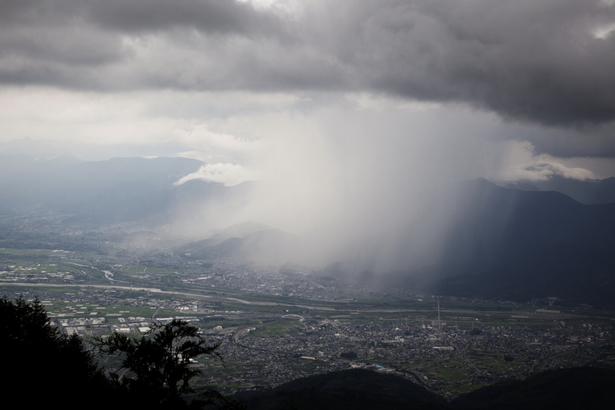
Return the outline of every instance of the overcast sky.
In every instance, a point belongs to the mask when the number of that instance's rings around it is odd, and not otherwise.
[[[103,159],[113,156],[183,155],[208,162],[197,176],[231,184],[252,179],[264,180],[281,193],[281,205],[334,214],[356,200],[367,208],[378,207],[384,198],[402,208],[408,204],[402,199],[432,183],[481,176],[493,179],[534,180],[557,174],[579,179],[615,176],[615,3],[611,0],[443,0],[332,1],[130,0],[1,0],[0,5],[0,143],[27,137],[88,159]]]

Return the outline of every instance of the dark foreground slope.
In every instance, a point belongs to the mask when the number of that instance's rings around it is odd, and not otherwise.
[[[268,392],[257,395],[238,395],[237,399],[243,402],[249,410],[274,409],[286,409],[294,407],[299,410],[306,409],[355,409],[359,410],[380,409],[447,409],[446,401],[438,395],[431,393],[422,387],[398,376],[385,374],[359,369],[351,369],[298,379],[282,385]]]
[[[612,409],[615,405],[615,370],[611,369],[586,367],[579,368],[552,370],[538,374],[526,380],[489,386],[461,396],[451,403],[451,407],[456,409],[479,410],[514,410],[521,409],[525,410],[606,409]]]
[[[536,375],[526,380],[506,383],[489,386],[461,396],[449,403],[439,396],[429,392],[422,387],[398,376],[360,369],[346,370],[302,378],[282,385],[268,392],[255,395],[244,394],[236,396],[250,410],[275,409],[422,409],[509,410],[589,409],[600,410],[612,409],[615,404],[615,369],[584,367],[583,368],[551,370]]]
[[[109,408],[115,403],[123,398],[97,366],[92,355],[81,338],[75,335],[68,337],[63,335],[54,327],[50,325],[46,311],[39,301],[27,302],[22,298],[13,301],[3,296],[0,300],[0,345],[2,349],[2,376],[0,389],[5,408],[10,406],[31,409],[51,408],[53,403],[63,396],[61,409],[82,409],[95,398],[99,408]]]
[[[611,369],[586,367],[545,371],[523,381],[517,381],[489,386],[461,396],[449,403],[439,396],[429,392],[422,387],[398,376],[359,369],[339,371],[295,380],[264,393],[256,394],[240,394],[235,397],[250,410],[273,409],[290,409],[295,408],[299,410],[318,409],[432,409],[493,410],[544,410],[591,409],[595,410],[612,409],[615,402],[615,370]]]

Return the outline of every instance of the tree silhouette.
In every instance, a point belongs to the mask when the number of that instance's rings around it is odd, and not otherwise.
[[[175,408],[187,405],[181,397],[194,392],[189,382],[201,371],[190,366],[191,361],[199,356],[208,355],[222,359],[216,351],[220,344],[209,345],[198,333],[198,329],[185,321],[175,319],[167,324],[155,323],[151,325],[149,337],[144,336],[137,339],[115,332],[107,338],[96,338],[94,342],[100,352],[113,355],[117,353],[122,359],[121,369],[111,375],[115,380],[133,394],[135,394],[150,405]],[[217,391],[210,390],[201,395],[199,400],[194,401],[195,406],[206,403],[229,404]]]
[[[50,323],[48,315],[40,301],[29,302],[21,297],[13,301],[6,297],[0,298],[0,345],[5,353],[2,360],[3,370],[2,389],[4,401],[18,403],[30,408],[47,408],[54,397],[63,396],[62,408],[81,409],[95,398],[97,408],[117,407],[124,408],[144,407],[156,409],[200,408],[208,403],[223,409],[244,409],[240,404],[221,395],[217,390],[207,389],[193,397],[189,404],[185,399],[188,393],[194,393],[189,383],[200,371],[190,366],[191,360],[204,354],[222,359],[216,350],[220,344],[209,345],[198,333],[198,329],[185,321],[175,320],[167,324],[152,324],[149,336],[135,339],[116,332],[107,338],[94,338],[94,344],[100,352],[122,356],[122,368],[109,379],[97,365],[92,354],[79,335],[66,336]]]
[[[4,354],[2,362],[5,379],[2,384],[3,397],[8,403],[12,397],[30,409],[49,405],[49,398],[63,391],[67,392],[71,400],[63,404],[64,408],[76,408],[83,405],[84,401],[93,396],[101,397],[100,403],[112,403],[111,385],[97,366],[92,355],[78,335],[65,336],[50,324],[48,315],[40,301],[27,302],[22,296],[13,301],[4,296],[0,301],[0,341]]]

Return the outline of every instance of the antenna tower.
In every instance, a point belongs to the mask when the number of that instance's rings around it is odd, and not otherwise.
[[[441,332],[441,324],[440,307],[440,298],[441,297],[437,296],[437,300],[438,316],[438,330],[440,334]]]

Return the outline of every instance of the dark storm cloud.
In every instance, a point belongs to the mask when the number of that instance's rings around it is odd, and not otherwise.
[[[596,28],[615,21],[614,9],[599,1],[532,0],[498,1],[489,0],[465,1],[428,0],[408,2],[385,2],[376,7],[371,3],[369,12],[355,12],[356,20],[345,26],[355,34],[339,46],[334,55],[340,56],[359,73],[361,83],[377,90],[409,97],[430,100],[470,102],[476,106],[493,110],[508,118],[530,120],[549,125],[609,122],[615,117],[615,35],[599,38],[593,34]]]
[[[609,123],[594,125],[586,125],[578,127],[550,127],[546,128],[537,127],[517,126],[507,137],[510,139],[522,140],[531,142],[533,146],[533,152],[536,154],[549,154],[555,157],[563,158],[576,157],[594,157],[615,158],[615,123]]]
[[[165,87],[192,90],[266,90],[271,91],[324,90],[367,91],[423,100],[468,103],[478,108],[496,112],[504,118],[551,126],[574,127],[581,132],[596,124],[607,124],[615,120],[615,35],[607,30],[615,21],[615,6],[601,0],[468,0],[464,1],[432,0],[362,2],[352,1],[308,1],[294,17],[269,9],[254,9],[250,4],[225,0],[195,1],[130,0],[86,1],[44,0],[36,1],[1,1],[0,80],[5,83],[44,84],[65,87],[118,90]]]
[[[179,0],[175,1],[159,0],[107,0],[103,1],[93,0],[3,0],[0,4],[0,21],[4,24],[20,25],[29,23],[34,30],[40,25],[57,25],[85,23],[112,30],[123,32],[159,31],[175,27],[191,27],[207,33],[219,32],[224,33],[235,32],[250,34],[269,31],[278,24],[278,18],[270,14],[258,11],[248,4],[231,0]]]
[[[236,74],[235,61],[226,61],[223,56],[238,36],[254,41],[275,31],[280,42],[292,37],[285,34],[278,16],[256,10],[247,3],[223,0],[201,1],[194,0],[176,1],[143,0],[125,1],[87,1],[56,0],[12,1],[0,1],[0,83],[25,85],[32,84],[57,86],[71,89],[114,90],[143,89],[165,87],[185,89],[225,89],[233,86],[228,77],[220,78],[216,71]],[[237,82],[244,88],[249,88],[249,81],[244,80],[245,73],[238,73]],[[135,54],[135,45],[146,51],[147,56]],[[176,56],[174,49],[184,47],[183,54]]]
[[[281,28],[281,22],[277,16],[257,11],[248,4],[225,0],[180,0],[171,2],[163,0],[107,0],[103,1],[87,0],[7,0],[0,3],[0,22],[2,26],[2,54],[20,57],[37,57],[41,62],[56,61],[72,64],[82,61],[103,64],[114,60],[126,54],[121,41],[124,36],[146,36],[150,34],[163,34],[175,30],[192,30],[202,35],[213,34],[237,34],[256,37]]]
[[[211,0],[207,1],[189,0],[178,1],[158,0],[107,0],[102,2],[98,1],[91,2],[88,6],[87,12],[92,20],[104,27],[130,32],[147,31],[157,31],[175,27],[190,27],[205,33],[240,33],[246,35],[257,35],[266,33],[281,25],[277,17],[257,11],[248,4],[225,0]]]

